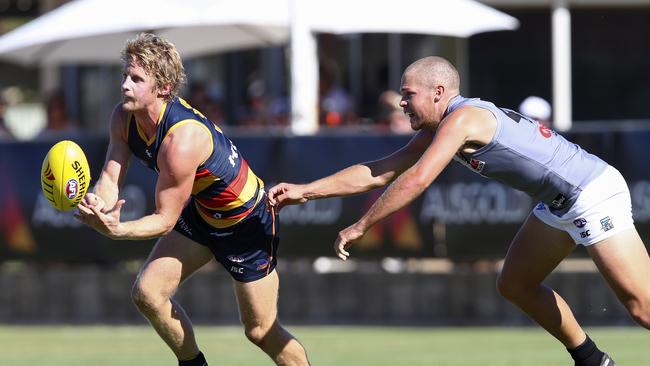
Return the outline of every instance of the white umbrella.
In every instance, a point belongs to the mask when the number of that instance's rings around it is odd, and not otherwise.
[[[257,0],[235,1],[215,0],[77,0],[65,4],[49,12],[0,38],[0,57],[23,64],[55,65],[69,63],[115,64],[120,62],[119,53],[127,40],[142,31],[153,31],[173,42],[185,58],[222,51],[286,43],[288,39],[288,11],[272,6],[271,1]]]
[[[425,34],[467,37],[481,32],[516,29],[519,24],[515,18],[473,0],[409,0],[401,3],[393,0],[375,0],[371,1],[351,0],[336,0],[318,1],[293,0],[292,53],[292,131],[298,134],[311,134],[317,131],[317,96],[318,66],[314,36],[308,30],[338,34],[349,33],[402,33]]]
[[[392,0],[236,0],[75,0],[46,14],[0,38],[0,57],[26,64],[54,65],[65,63],[119,63],[119,52],[128,38],[143,30],[153,31],[173,41],[184,58],[227,50],[287,43],[291,37],[292,107],[292,130],[299,134],[308,134],[317,131],[317,97],[318,63],[313,32],[350,33],[378,32],[432,34],[465,37],[484,31],[514,29],[519,25],[516,19],[472,0],[411,0],[405,3],[399,3]]]
[[[430,34],[460,37],[467,37],[483,32],[502,30],[512,30],[518,28],[518,20],[504,13],[473,0],[411,0],[403,2],[392,0],[375,0],[371,1],[351,0],[328,0],[321,6],[310,6],[307,11],[311,29],[316,31],[339,34],[346,33],[397,33]]]

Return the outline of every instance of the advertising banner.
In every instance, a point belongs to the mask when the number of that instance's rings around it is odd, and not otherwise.
[[[462,261],[502,258],[505,254],[510,241],[535,204],[527,195],[482,177],[455,163],[451,163],[434,183],[415,201],[371,229],[353,249],[355,257],[365,259],[385,257],[436,257]],[[0,143],[0,261],[20,259],[47,262],[113,263],[119,261],[144,258],[155,241],[113,241],[84,226],[73,218],[73,211],[60,212],[53,209],[40,191],[40,169],[45,154],[56,141]],[[374,160],[390,154],[408,142],[411,136],[356,135],[352,136],[276,137],[230,136],[257,175],[265,181],[267,189],[281,181],[303,183],[331,174],[354,163]],[[282,258],[333,256],[333,244],[339,231],[354,223],[381,194],[381,189],[357,196],[310,201],[303,205],[286,207],[281,213],[280,246],[279,253]],[[647,245],[650,241],[650,163],[639,154],[650,139],[650,132],[570,135],[570,139],[618,168],[628,181],[633,203],[635,223]],[[153,212],[156,175],[133,158],[121,196],[127,201],[122,211],[122,220],[133,220]],[[92,177],[91,185],[97,181],[105,156],[107,140],[103,138],[86,137],[74,140],[83,148],[89,161]],[[583,250],[574,255],[586,255]]]

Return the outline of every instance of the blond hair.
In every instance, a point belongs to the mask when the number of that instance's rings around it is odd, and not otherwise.
[[[125,47],[121,53],[121,58],[124,63],[134,62],[144,69],[147,74],[153,76],[155,80],[157,89],[161,90],[166,85],[170,85],[170,94],[166,96],[165,100],[170,100],[179,94],[180,89],[186,81],[186,76],[180,55],[173,44],[165,39],[150,33],[141,33],[134,39],[127,40]]]

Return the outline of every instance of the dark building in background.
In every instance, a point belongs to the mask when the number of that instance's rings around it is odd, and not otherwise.
[[[573,118],[576,122],[597,120],[650,119],[648,104],[650,97],[650,69],[647,61],[650,57],[650,5],[643,7],[571,7],[572,37],[572,56]],[[493,101],[501,105],[515,107],[527,95],[539,95],[552,101],[551,7],[540,8],[504,8],[500,9],[520,20],[520,29],[512,32],[494,32],[475,35],[469,39],[470,93]]]

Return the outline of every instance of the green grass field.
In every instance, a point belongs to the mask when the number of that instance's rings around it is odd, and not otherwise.
[[[510,366],[557,366],[574,364],[560,344],[537,328],[420,328],[392,327],[329,327],[288,327],[306,346],[313,366],[370,365],[374,366],[417,365],[453,366],[486,365],[489,359],[491,365]],[[78,327],[0,326],[0,366],[116,366],[177,365],[172,354],[149,327],[108,326]],[[197,337],[211,365],[248,366],[273,364],[269,359],[246,340],[239,327],[197,327]],[[588,330],[596,342],[614,356],[618,364],[624,366],[650,365],[650,333],[642,328],[596,328]]]

